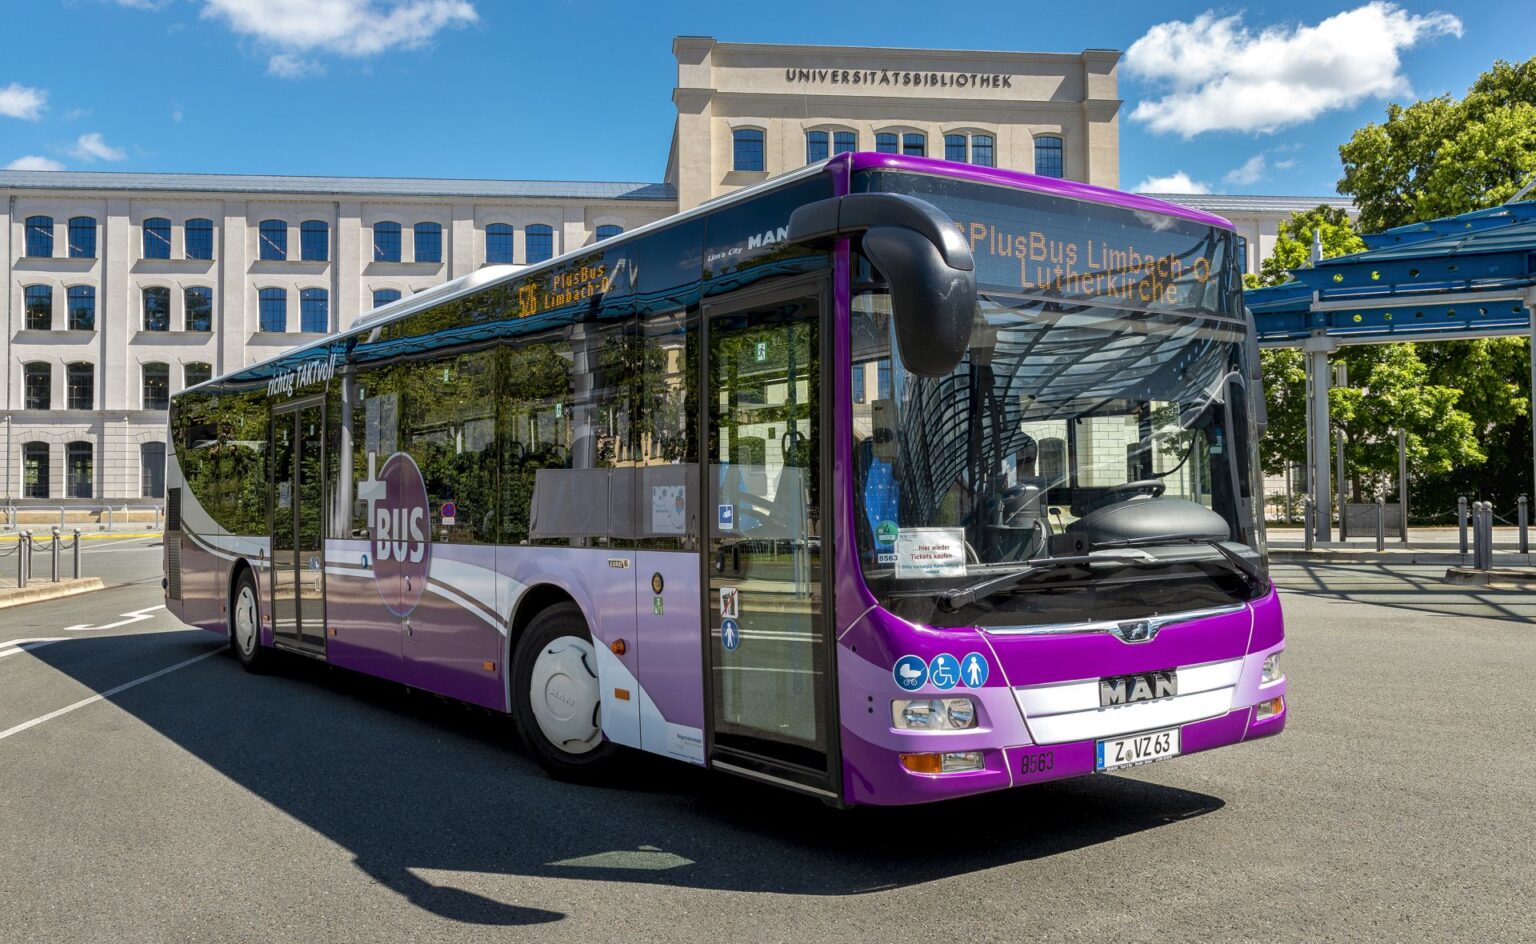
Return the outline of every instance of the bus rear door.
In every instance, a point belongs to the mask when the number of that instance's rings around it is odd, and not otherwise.
[[[284,647],[321,655],[325,653],[324,494],[324,400],[314,398],[273,409],[272,418],[271,548],[272,552],[271,593],[275,643]]]

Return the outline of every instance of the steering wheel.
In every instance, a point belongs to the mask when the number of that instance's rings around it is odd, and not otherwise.
[[[1153,499],[1166,493],[1166,485],[1163,481],[1154,479],[1143,479],[1107,487],[1098,497],[1087,503],[1080,516],[1085,516],[1090,512],[1109,505],[1132,499],[1143,494]]]

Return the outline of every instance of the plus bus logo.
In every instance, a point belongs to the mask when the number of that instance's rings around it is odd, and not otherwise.
[[[375,475],[375,454],[369,453],[369,478],[359,484],[358,497],[368,504],[368,519],[372,528],[373,571],[382,602],[391,613],[402,618],[414,611],[424,591],[429,574],[431,554],[428,499],[424,480],[414,460],[404,452],[391,455]]]

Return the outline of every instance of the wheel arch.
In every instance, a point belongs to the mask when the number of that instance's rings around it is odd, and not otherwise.
[[[508,624],[506,648],[503,656],[504,702],[506,711],[512,711],[511,685],[512,681],[512,667],[517,645],[526,629],[539,614],[554,606],[570,603],[576,607],[591,628],[591,617],[568,588],[553,582],[542,582],[528,587],[516,600]]]
[[[230,568],[226,589],[225,604],[226,609],[225,630],[227,638],[233,638],[233,608],[234,596],[242,574],[249,573],[255,590],[259,627],[261,611],[261,583],[256,571],[246,558],[237,558]]]

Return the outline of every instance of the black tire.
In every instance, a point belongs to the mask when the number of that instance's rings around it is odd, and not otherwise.
[[[237,580],[230,597],[228,620],[229,645],[236,658],[248,672],[257,673],[264,672],[273,660],[273,654],[260,644],[259,606],[255,582],[250,569],[244,569]]]
[[[592,650],[592,637],[579,608],[570,602],[549,607],[534,617],[517,642],[512,664],[512,711],[519,737],[531,755],[551,776],[563,780],[591,782],[597,780],[613,766],[619,747],[603,738],[600,728],[600,695],[587,719],[584,696],[598,692],[596,659],[571,641],[585,642],[586,650]],[[595,737],[562,739],[545,729],[566,723],[576,728],[596,727]],[[534,668],[547,677],[538,696],[544,699],[545,722],[534,704]],[[573,708],[568,721],[549,716],[551,708],[560,709],[562,705]],[[574,689],[579,689],[571,702],[555,701],[562,693],[569,697]],[[562,667],[549,676],[551,665]]]

